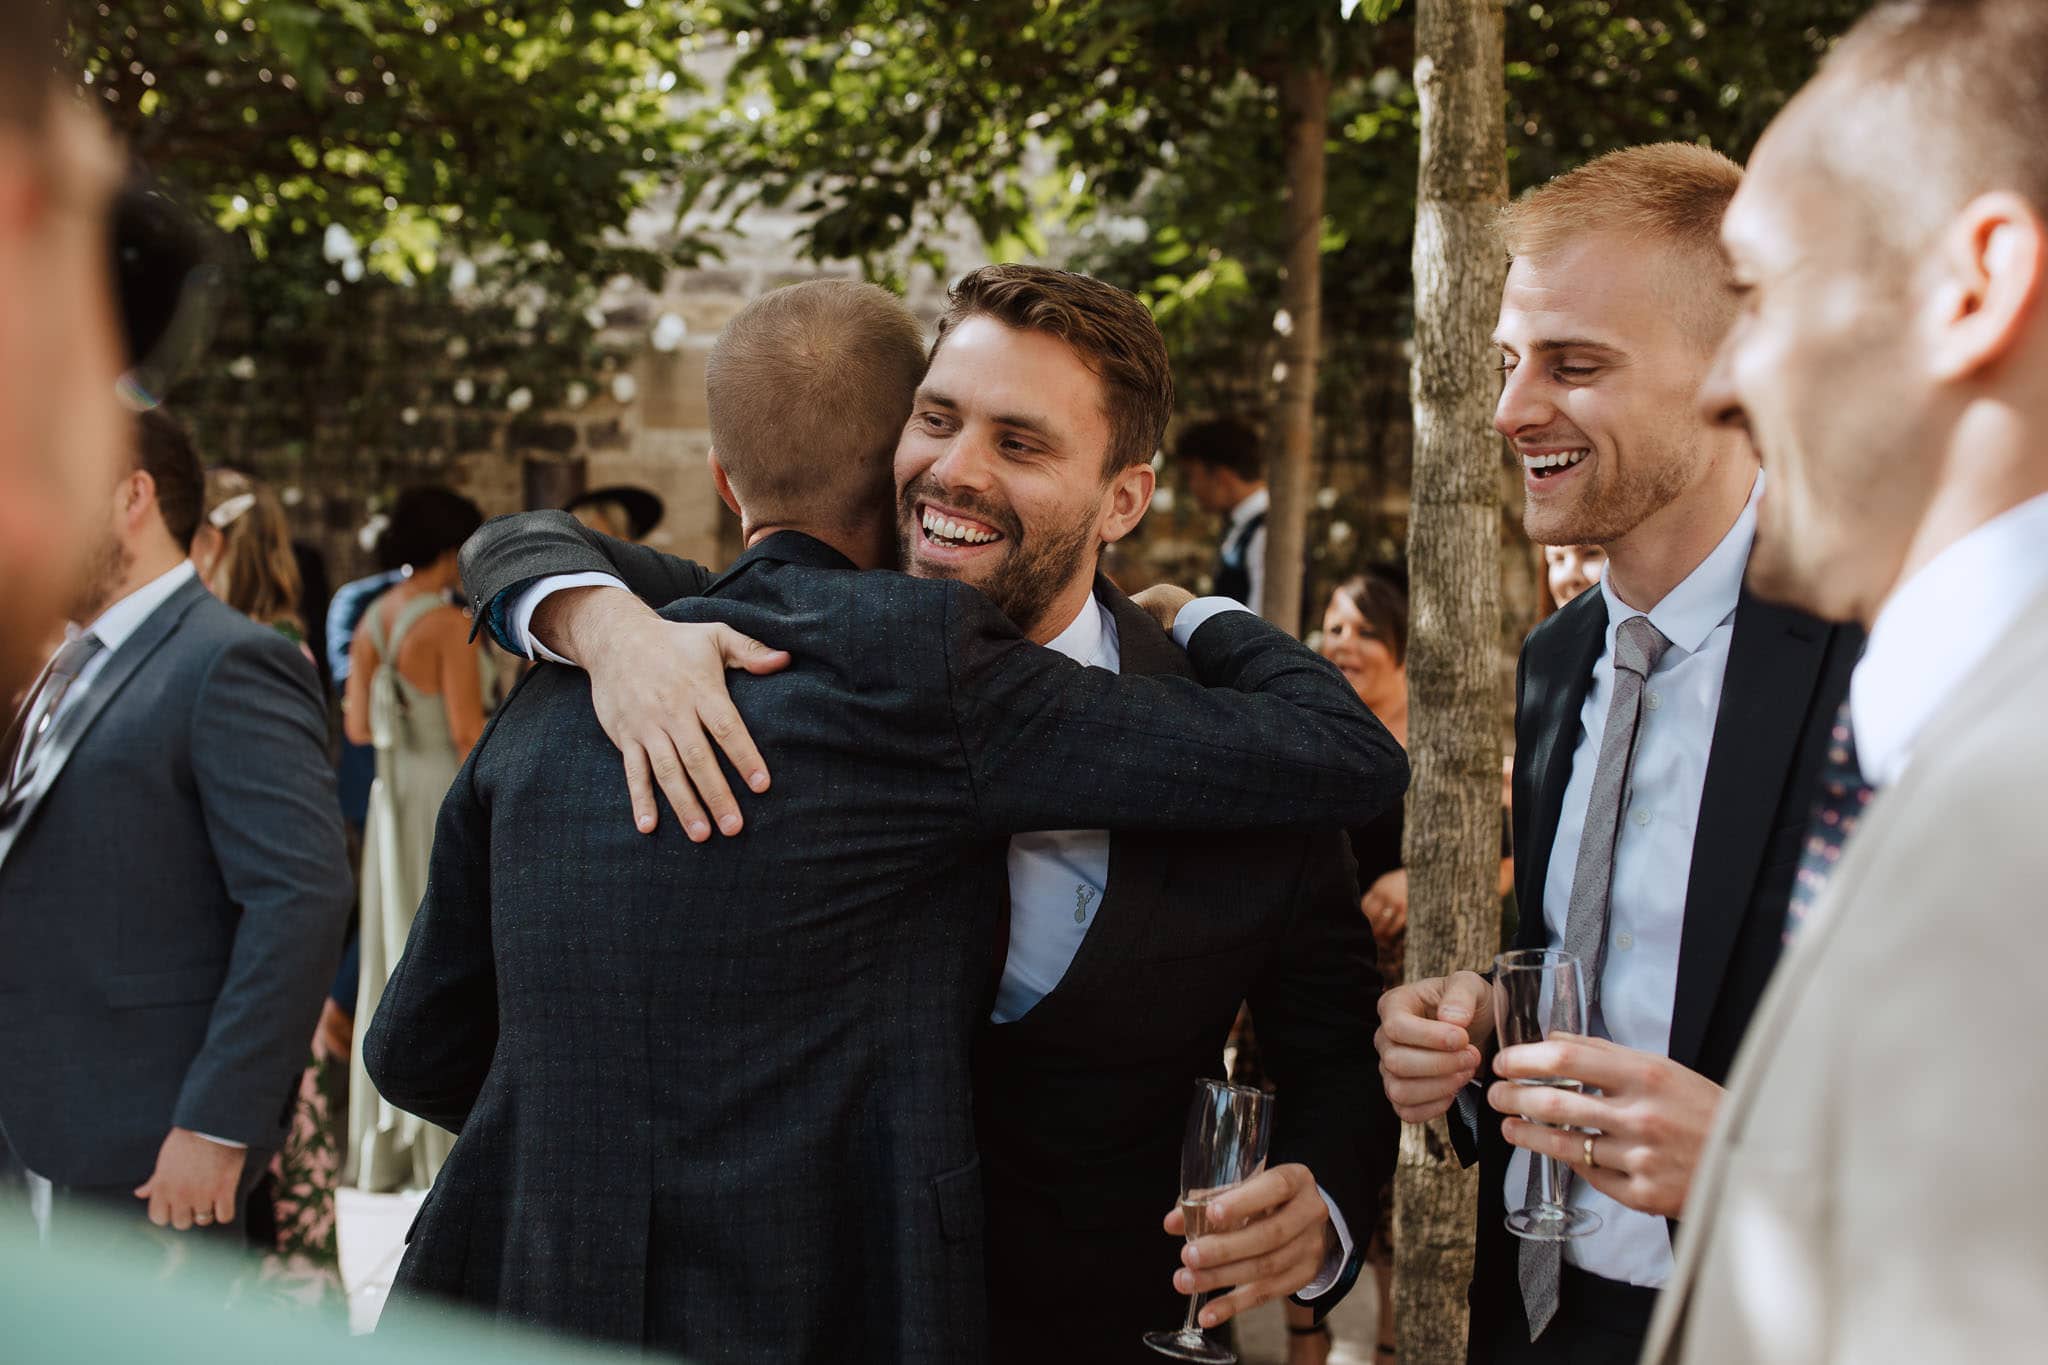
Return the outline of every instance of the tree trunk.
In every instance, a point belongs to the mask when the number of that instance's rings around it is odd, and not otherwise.
[[[1267,518],[1262,615],[1291,634],[1301,633],[1307,515],[1309,506],[1320,339],[1321,284],[1320,255],[1325,186],[1329,75],[1322,67],[1305,65],[1290,67],[1280,83],[1286,134],[1287,193],[1285,274],[1281,303],[1291,320],[1291,330],[1280,339],[1279,356],[1283,369],[1277,415],[1278,436],[1269,470],[1270,506]]]
[[[1502,0],[1418,0],[1415,78],[1421,114],[1418,214],[1413,257],[1415,310],[1413,503],[1409,551],[1413,603],[1409,654],[1412,788],[1408,798],[1405,857],[1412,889],[1406,967],[1411,979],[1488,966],[1499,940],[1498,869],[1502,740],[1498,702],[1500,444],[1489,426],[1498,383],[1488,364],[1506,264],[1492,222],[1506,195]],[[1475,1174],[1461,1169],[1441,1122],[1404,1127],[1396,1183],[1396,1300],[1400,1357],[1408,1365],[1453,1365],[1464,1360],[1477,1187]]]

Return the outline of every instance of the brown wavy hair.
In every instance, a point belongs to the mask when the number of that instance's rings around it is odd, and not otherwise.
[[[1104,478],[1151,459],[1159,447],[1176,398],[1165,341],[1149,310],[1136,295],[1089,276],[1032,265],[999,263],[974,270],[954,285],[931,352],[935,358],[950,332],[973,316],[988,316],[1016,330],[1042,332],[1066,343],[1103,382],[1106,414],[1111,431]]]
[[[298,611],[302,585],[285,510],[269,486],[233,469],[212,469],[206,475],[204,521],[220,533],[224,542],[207,584],[223,602],[263,625],[291,624],[303,635],[305,628]]]

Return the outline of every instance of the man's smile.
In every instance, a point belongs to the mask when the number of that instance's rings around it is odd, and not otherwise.
[[[985,522],[940,504],[920,500],[914,507],[922,548],[935,553],[933,557],[945,562],[959,563],[968,561],[1006,540],[1004,533]]]

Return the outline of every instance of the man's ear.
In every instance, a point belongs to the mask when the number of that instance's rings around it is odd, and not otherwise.
[[[2043,309],[2044,284],[2048,284],[2048,226],[2024,198],[2001,190],[1976,197],[1951,223],[1930,266],[1938,273],[1931,322],[1933,373],[1944,380],[1962,380],[1979,374],[2012,354]]]
[[[1139,523],[1149,508],[1156,485],[1156,474],[1149,462],[1141,462],[1125,469],[1113,476],[1098,532],[1099,539],[1105,543],[1115,543],[1130,533]]]
[[[727,473],[714,449],[707,452],[707,460],[715,488],[724,505],[744,522],[745,518],[737,499],[732,490]]]
[[[125,532],[132,533],[140,530],[148,517],[157,512],[157,491],[153,476],[145,470],[138,469],[131,472],[122,482],[117,496],[120,519]]]

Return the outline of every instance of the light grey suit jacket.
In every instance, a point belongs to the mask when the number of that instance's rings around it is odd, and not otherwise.
[[[353,894],[326,745],[325,713],[312,665],[282,636],[223,605],[195,580],[179,588],[122,644],[52,731],[23,811],[0,831],[0,1131],[27,1168],[67,1186],[132,1186],[147,1178],[172,1125],[262,1148],[276,1147],[346,931]]]
[[[2033,603],[2001,647],[1927,728],[1904,775],[1870,805],[1812,919],[1789,950],[1753,1021],[1680,1225],[1677,1268],[1654,1317],[1644,1361],[1820,1365],[1824,1362],[1983,1361],[2038,1358],[2048,1333],[2048,1055],[2043,1052],[2041,963],[2048,938],[2048,824],[2041,795],[2048,755],[2048,596]]]

